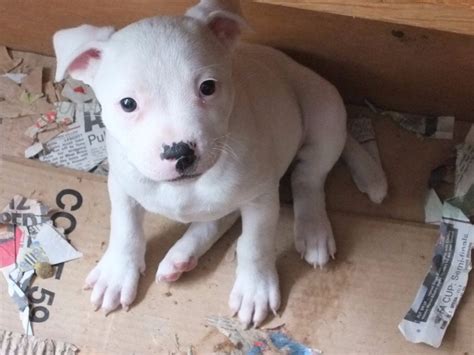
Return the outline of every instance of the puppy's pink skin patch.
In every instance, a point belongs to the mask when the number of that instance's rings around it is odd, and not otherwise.
[[[193,257],[191,257],[188,261],[182,262],[175,262],[174,265],[176,269],[182,272],[187,272],[192,270],[196,267],[198,263],[197,258]]]
[[[89,49],[80,55],[72,62],[68,68],[68,72],[69,71],[85,70],[88,66],[91,59],[100,59],[101,55],[100,51],[96,49]]]
[[[182,273],[181,272],[177,272],[175,273],[174,273],[166,275],[162,275],[158,277],[158,281],[171,282],[177,281],[180,277]]]

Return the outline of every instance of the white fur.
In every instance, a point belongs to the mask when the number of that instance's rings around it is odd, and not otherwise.
[[[109,31],[82,27],[59,32],[54,41],[58,60],[58,80],[66,70],[73,77],[88,78],[102,106],[103,119],[108,129],[108,150],[110,166],[109,188],[112,207],[110,244],[103,258],[85,281],[92,290],[91,302],[108,312],[122,305],[125,309],[134,301],[139,275],[144,269],[145,242],[141,226],[143,209],[192,225],[183,237],[171,248],[158,267],[157,281],[173,281],[196,266],[198,260],[241,214],[242,232],[237,245],[237,276],[228,304],[244,324],[260,325],[270,310],[277,312],[280,299],[276,267],[275,236],[279,210],[278,188],[279,180],[295,157],[297,161],[292,178],[295,206],[295,244],[298,251],[312,266],[323,266],[337,250],[325,207],[324,183],[328,173],[340,156],[346,141],[346,116],[343,103],[336,89],[324,79],[276,50],[263,46],[238,43],[238,34],[244,20],[236,20],[237,13],[229,15],[229,7],[220,12],[217,1],[209,0],[188,11],[187,17],[145,19],[107,37]],[[357,185],[379,203],[386,194],[386,183],[383,170],[352,140],[350,146],[346,147],[345,156],[356,164]],[[202,175],[193,179],[171,182],[178,175],[172,162],[160,160],[162,145],[179,141],[196,141],[199,160],[194,172]],[[77,48],[86,51],[92,48],[101,52],[100,59],[92,58],[90,67],[77,70],[68,66],[78,53]],[[201,97],[198,91],[199,83],[208,79],[217,80],[217,92],[211,97]],[[137,98],[138,112],[124,113],[117,102],[124,97]]]

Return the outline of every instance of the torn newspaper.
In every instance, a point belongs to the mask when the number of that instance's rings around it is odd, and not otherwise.
[[[348,105],[347,108],[349,118],[348,121],[348,131],[364,148],[379,165],[381,164],[380,156],[377,144],[375,132],[372,121],[374,114],[367,108],[359,106]]]
[[[218,316],[211,316],[206,319],[209,325],[214,327],[228,338],[235,348],[228,352],[235,355],[246,354],[278,354],[301,355],[319,355],[323,353],[320,350],[309,347],[294,340],[282,329],[284,325],[271,329],[245,329],[239,321],[231,318]]]
[[[474,126],[473,124],[465,138],[464,143],[457,146],[455,163],[450,159],[442,165],[433,170],[430,177],[429,186],[429,190],[427,194],[424,207],[425,211],[425,222],[432,224],[440,224],[442,217],[442,201],[449,197],[460,197],[465,195],[474,182]],[[450,185],[448,196],[443,189],[443,185]]]
[[[465,138],[464,143],[457,147],[456,167],[455,174],[455,196],[461,196],[466,194],[471,185],[474,181],[474,125],[472,125],[468,133]]]
[[[399,329],[407,340],[416,343],[422,342],[435,347],[439,347],[448,326],[462,297],[468,281],[468,274],[471,269],[471,253],[474,243],[474,228],[468,217],[474,213],[474,184],[465,196],[451,199],[443,203],[442,222],[440,226],[440,236],[435,249],[431,268],[419,290],[409,311],[399,325]]]
[[[391,118],[396,123],[401,127],[422,137],[441,139],[453,139],[455,118],[454,116],[432,116],[400,112],[388,110],[382,110],[378,108],[366,99],[366,104],[372,111]]]
[[[39,160],[57,166],[67,167],[78,170],[88,171],[94,168],[107,158],[105,138],[106,131],[101,119],[100,112],[100,106],[96,100],[91,102],[79,104],[75,106],[74,117],[74,122],[67,126],[67,130],[48,141],[45,145],[45,151],[39,155]],[[72,107],[70,103],[61,103],[57,110],[58,116],[65,115],[69,117]]]
[[[87,171],[98,170],[102,175],[107,171],[103,169],[96,169],[100,164],[106,160],[105,128],[101,119],[101,108],[90,87],[79,81],[68,78],[65,82],[61,95],[64,101],[56,102],[54,110],[41,115],[32,126],[26,130],[25,135],[33,139],[34,143],[25,150],[25,157],[29,158],[38,157],[39,160],[58,167],[66,167],[78,170]]]
[[[16,194],[0,215],[0,269],[6,280],[8,287],[8,293],[16,305],[18,309],[24,330],[27,335],[32,335],[32,329],[30,321],[30,309],[27,292],[37,263],[44,262],[54,265],[81,257],[82,255],[71,246],[60,232],[53,225],[48,213],[48,207],[35,200],[29,199]]]

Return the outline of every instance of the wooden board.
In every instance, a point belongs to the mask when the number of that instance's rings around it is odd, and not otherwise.
[[[34,305],[46,307],[49,313],[47,320],[33,325],[37,335],[73,343],[84,353],[184,353],[192,345],[196,354],[211,354],[216,347],[227,342],[215,329],[205,325],[205,318],[210,315],[228,315],[227,298],[233,282],[235,265],[227,256],[231,244],[240,233],[238,224],[202,258],[198,268],[178,282],[171,285],[153,283],[157,265],[173,242],[183,233],[185,227],[157,216],[146,216],[146,234],[148,239],[147,272],[141,281],[137,302],[129,312],[115,312],[106,317],[101,312],[95,313],[89,302],[89,292],[82,290],[84,277],[105,251],[108,238],[108,201],[105,183],[90,176],[78,174],[65,174],[56,169],[40,167],[36,163],[20,164],[10,161],[0,161],[0,206],[4,206],[15,193],[45,201],[52,208],[56,206],[56,196],[64,187],[81,192],[84,205],[73,211],[66,208],[76,218],[77,226],[70,236],[74,246],[84,253],[84,258],[66,264],[60,279],[36,280],[34,285],[54,293],[54,300],[49,306],[46,301]],[[406,342],[397,329],[397,325],[408,309],[431,261],[431,256],[438,232],[420,225],[332,213],[331,217],[339,249],[336,260],[324,270],[313,270],[299,258],[292,245],[292,210],[286,206],[282,210],[278,232],[278,269],[280,274],[283,304],[280,318],[270,319],[266,327],[286,323],[286,328],[296,340],[323,350],[325,354],[370,353],[375,354],[396,353],[437,354],[470,353],[474,351],[472,336],[474,329],[474,295],[472,286],[467,288],[466,293],[447,333],[444,344],[438,350]],[[0,328],[22,331],[18,316],[4,289],[4,283],[0,281]],[[65,199],[66,205],[70,206],[74,202]]]
[[[396,24],[403,24],[421,27],[474,35],[474,9],[472,1],[454,0],[392,0],[388,1],[366,0],[254,0],[258,2],[297,8],[315,11],[325,12],[361,18],[390,22]]]
[[[258,3],[245,0],[242,4],[244,13],[255,32],[246,35],[247,39],[280,48],[302,63],[312,68],[333,82],[349,102],[361,104],[366,97],[382,106],[412,112],[455,115],[459,120],[474,121],[471,93],[474,83],[474,37],[350,17]],[[158,0],[154,1],[142,0],[125,1],[109,0],[92,1],[88,0],[81,1],[81,6],[72,6],[66,0],[34,1],[20,0],[16,1],[0,0],[0,43],[16,49],[52,54],[51,38],[54,32],[62,28],[76,26],[83,23],[121,27],[140,18],[162,14],[180,14],[194,2],[185,0],[171,1]]]

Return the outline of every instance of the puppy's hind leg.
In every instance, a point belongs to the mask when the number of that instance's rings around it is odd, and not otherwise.
[[[163,260],[160,262],[156,276],[157,281],[173,282],[180,278],[183,272],[189,272],[197,266],[198,260],[237,220],[239,216],[239,212],[234,212],[218,220],[209,222],[193,222],[185,233],[172,247],[168,252]]]
[[[372,157],[352,136],[348,135],[342,156],[349,168],[354,182],[360,191],[368,194],[371,201],[375,203],[381,203],[387,194],[387,181],[386,176],[379,161]]]

